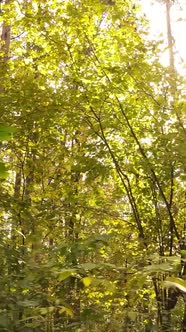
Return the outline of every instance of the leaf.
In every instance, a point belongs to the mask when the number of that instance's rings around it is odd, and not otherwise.
[[[85,286],[85,287],[89,287],[92,283],[93,282],[95,281],[95,278],[91,277],[84,277],[82,280],[82,281]]]
[[[127,314],[129,318],[133,321],[135,321],[137,317],[137,312],[129,311]]]
[[[72,310],[72,309],[66,307],[62,307],[59,311],[59,313],[64,313],[68,316],[72,318],[74,315],[73,311]]]
[[[13,133],[15,132],[15,128],[10,127],[2,125],[0,125],[0,141],[6,141],[10,139],[11,139]]]
[[[135,292],[137,289],[141,289],[144,285],[146,281],[147,278],[145,274],[143,273],[137,273],[127,281],[127,286],[129,289],[133,289]]]
[[[88,276],[89,277],[85,277],[80,280],[83,282],[83,283],[85,287],[89,287],[91,285],[95,287],[100,287],[109,292],[114,292],[116,291],[116,287],[115,286],[111,281],[104,279]]]
[[[35,307],[39,305],[39,301],[33,300],[25,300],[23,301],[19,301],[16,303],[20,306],[25,307]]]
[[[172,266],[168,263],[163,263],[159,264],[154,264],[147,266],[144,268],[144,272],[151,272],[151,273],[155,272],[159,272],[174,271],[175,270],[174,266]]]
[[[32,316],[26,317],[20,320],[20,322],[24,322],[30,320],[28,319],[33,320],[38,320],[39,319],[44,321],[44,318],[40,315],[34,315],[36,316]]]
[[[50,307],[39,308],[41,314],[43,315],[54,312],[55,308],[54,306],[50,306]]]
[[[186,257],[186,250],[182,250],[180,251],[181,257],[181,258],[185,259]]]
[[[80,265],[77,267],[83,268],[85,270],[92,270],[98,267],[98,264],[90,263],[85,263]]]
[[[2,162],[0,162],[0,179],[4,179],[8,176],[8,172],[6,167],[4,163]]]
[[[61,270],[60,272],[57,272],[58,276],[58,280],[61,281],[62,281],[75,274],[76,270],[74,269],[63,269],[65,270]]]
[[[167,277],[165,281],[163,283],[164,286],[167,287],[175,287],[179,289],[183,292],[186,293],[186,281],[183,280],[179,278],[171,277]]]

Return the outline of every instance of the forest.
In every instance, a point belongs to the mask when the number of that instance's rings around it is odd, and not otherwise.
[[[149,23],[138,0],[0,0],[0,241],[0,332],[11,332],[186,332],[186,149],[186,80],[177,69],[175,62],[174,39],[170,16],[176,5],[174,0],[161,0],[165,13],[166,41],[150,38]],[[168,49],[169,65],[163,65],[160,60],[163,47]]]

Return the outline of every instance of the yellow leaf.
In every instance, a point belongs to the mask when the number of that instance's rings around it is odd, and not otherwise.
[[[92,277],[84,277],[82,280],[82,281],[85,286],[85,287],[89,287],[90,285],[94,280],[94,278]]]
[[[59,311],[59,313],[64,313],[68,316],[73,317],[74,316],[73,312],[70,308],[64,307],[62,307]]]

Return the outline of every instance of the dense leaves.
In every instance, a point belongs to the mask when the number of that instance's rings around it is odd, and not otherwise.
[[[1,294],[0,309],[0,331],[113,331],[180,331],[185,320],[185,249],[185,161],[185,97],[182,91],[184,84],[183,78],[160,65],[158,60],[159,44],[147,41],[147,24],[137,3],[122,0],[110,1],[33,0],[29,1],[6,1],[2,5],[2,27],[11,27],[11,39],[10,48],[3,49],[6,41],[2,39],[0,72],[2,76],[0,89],[1,107],[1,120],[7,125],[0,127],[1,156],[9,165],[9,177],[1,182],[0,219],[1,234],[0,239],[1,264],[0,283]],[[3,175],[6,167],[1,162],[0,171]],[[5,143],[13,131],[8,128],[15,128],[13,137]]]

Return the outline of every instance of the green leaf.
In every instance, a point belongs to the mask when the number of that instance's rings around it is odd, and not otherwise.
[[[39,308],[40,313],[44,315],[50,313],[54,312],[55,308],[54,306],[49,306],[51,307],[45,307]]]
[[[12,134],[15,132],[15,128],[10,127],[2,125],[0,125],[0,141],[6,141],[12,138]]]
[[[129,318],[133,321],[135,321],[137,317],[137,312],[131,311],[130,310],[127,314]]]
[[[20,306],[25,307],[35,307],[39,305],[39,301],[33,300],[25,300],[23,301],[19,301],[16,303]]]
[[[186,250],[182,250],[180,251],[181,257],[181,258],[185,259],[186,257]]]
[[[85,270],[92,270],[96,268],[98,268],[98,264],[90,263],[85,263],[80,265],[77,267],[83,268]]]
[[[2,162],[0,162],[0,178],[3,179],[4,179],[8,176],[8,172],[6,167],[4,163]]]
[[[144,268],[144,272],[149,272],[151,273],[156,272],[165,272],[174,271],[175,268],[169,263],[163,263],[159,264],[153,264],[148,266]]]
[[[63,269],[65,270],[61,270],[60,272],[57,272],[59,282],[60,281],[62,281],[68,278],[76,273],[76,270],[74,269]]]

